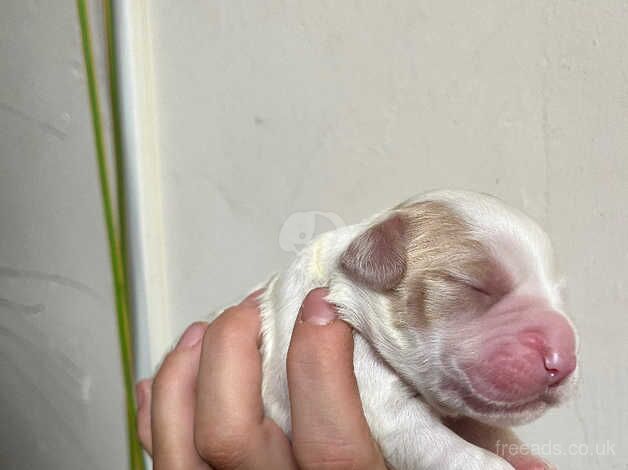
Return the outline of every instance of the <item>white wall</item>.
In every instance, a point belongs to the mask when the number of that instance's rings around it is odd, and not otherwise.
[[[123,469],[127,464],[125,416],[111,279],[77,17],[75,2],[43,2],[8,0],[1,3],[0,22],[0,469]]]
[[[558,260],[568,282],[566,297],[582,338],[582,385],[578,400],[523,431],[530,443],[558,443],[566,453],[570,443],[592,445],[615,442],[615,456],[555,456],[550,458],[568,469],[623,469],[628,462],[627,368],[628,230],[626,203],[628,196],[628,10],[624,1],[492,1],[470,2],[404,1],[336,2],[280,1],[248,2],[181,1],[175,10],[169,2],[156,0],[152,6],[165,209],[170,307],[178,331],[209,310],[232,300],[292,257],[280,247],[278,236],[284,220],[297,211],[332,211],[350,223],[419,191],[437,187],[461,187],[494,193],[540,219],[555,241]]]

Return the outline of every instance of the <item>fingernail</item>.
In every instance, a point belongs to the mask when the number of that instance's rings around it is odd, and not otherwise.
[[[140,409],[145,401],[146,397],[146,391],[144,386],[143,388],[143,382],[138,382],[135,387],[136,393],[136,399],[137,409]]]
[[[199,343],[203,336],[206,329],[206,324],[202,323],[195,323],[188,327],[181,337],[176,347],[184,347],[189,348],[194,346]]]
[[[241,305],[246,306],[253,306],[257,307],[259,303],[259,296],[263,293],[265,289],[261,288],[249,294],[241,303]]]
[[[327,325],[336,319],[336,313],[335,309],[332,305],[325,301],[326,289],[315,289],[307,295],[301,307],[299,317],[305,323],[322,326]]]

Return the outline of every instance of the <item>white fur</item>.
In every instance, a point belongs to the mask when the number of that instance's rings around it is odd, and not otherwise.
[[[504,460],[464,440],[441,423],[441,414],[417,392],[437,384],[443,370],[433,370],[436,363],[443,369],[452,366],[442,363],[439,332],[417,340],[408,329],[394,328],[395,322],[385,296],[355,284],[336,268],[340,256],[352,240],[386,213],[382,213],[363,223],[339,229],[322,235],[305,247],[288,268],[270,280],[261,299],[263,374],[262,394],[266,412],[286,433],[290,434],[290,411],[286,372],[286,358],[292,329],[302,303],[308,292],[317,287],[328,287],[328,300],[338,306],[341,318],[353,326],[355,331],[354,368],[366,417],[388,463],[395,469],[466,470],[493,470],[514,468]],[[524,215],[509,209],[491,197],[460,191],[442,191],[421,196],[412,201],[429,200],[444,201],[477,230],[478,236],[490,239],[490,245],[512,264],[512,270],[518,269],[528,288],[545,294],[559,308],[560,298],[549,263],[551,247],[544,233]],[[424,383],[413,386],[412,376],[416,382],[416,370],[403,370],[410,361],[398,360],[400,349],[415,358],[427,358],[423,364],[416,363]],[[524,253],[511,253],[509,242],[513,236],[518,238]]]

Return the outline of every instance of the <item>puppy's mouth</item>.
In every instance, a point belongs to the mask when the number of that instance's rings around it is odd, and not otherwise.
[[[490,425],[509,426],[526,423],[540,416],[546,410],[549,405],[542,397],[536,397],[523,402],[497,402],[483,397],[472,391],[463,384],[452,381],[442,384],[444,390],[457,396],[456,405],[450,406],[446,403],[439,403],[439,407],[447,414],[468,416]],[[452,409],[453,413],[447,411]]]
[[[561,404],[566,394],[559,388],[548,387],[540,393],[518,400],[504,400],[498,401],[490,397],[486,397],[481,393],[473,388],[469,380],[459,380],[450,376],[441,383],[443,390],[454,394],[464,405],[465,410],[457,410],[489,424],[507,425],[524,424],[537,418],[545,412],[548,408]],[[448,405],[440,404],[446,407]]]
[[[444,393],[439,397],[432,397],[437,400],[428,400],[445,414],[468,416],[491,425],[509,426],[527,423],[539,417],[550,407],[556,406],[564,402],[572,393],[577,382],[577,371],[566,381],[558,385],[532,383],[536,386],[527,390],[523,387],[510,388],[507,380],[505,389],[493,386],[490,380],[481,380],[487,376],[481,375],[479,380],[471,380],[468,374],[470,368],[464,367],[455,360],[455,355],[450,355],[441,358],[442,368],[445,372],[439,381],[439,388]],[[513,382],[518,383],[517,376],[512,376]],[[521,382],[525,385],[527,376]]]
[[[477,412],[492,413],[506,413],[515,415],[537,410],[541,410],[561,404],[569,395],[570,385],[575,379],[558,386],[552,386],[548,385],[535,393],[516,399],[512,399],[504,398],[500,400],[490,396],[486,396],[481,390],[475,388],[469,378],[464,375],[464,381],[460,382],[453,380],[451,385],[465,403],[473,410]]]
[[[556,403],[550,394],[544,393],[540,395],[523,401],[507,402],[497,402],[485,397],[481,395],[475,395],[471,392],[467,392],[462,395],[462,399],[469,408],[477,413],[488,414],[492,415],[497,413],[502,414],[517,415],[534,411],[539,409],[543,409]]]

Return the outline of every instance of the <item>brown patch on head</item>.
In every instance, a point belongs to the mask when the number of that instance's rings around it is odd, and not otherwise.
[[[403,322],[420,326],[439,319],[446,315],[461,312],[473,313],[486,309],[510,288],[510,281],[488,248],[474,237],[471,226],[457,213],[444,202],[429,201],[411,204],[400,209],[407,219],[407,268],[406,275],[395,291],[392,299],[395,310]]]
[[[390,297],[399,325],[414,325],[420,327],[451,313],[479,311],[486,308],[509,289],[510,281],[490,252],[483,244],[474,238],[469,224],[446,203],[434,201],[426,201],[396,207],[387,219],[371,227],[352,242],[341,258],[340,266],[344,273],[353,280],[377,291],[386,293]]]

